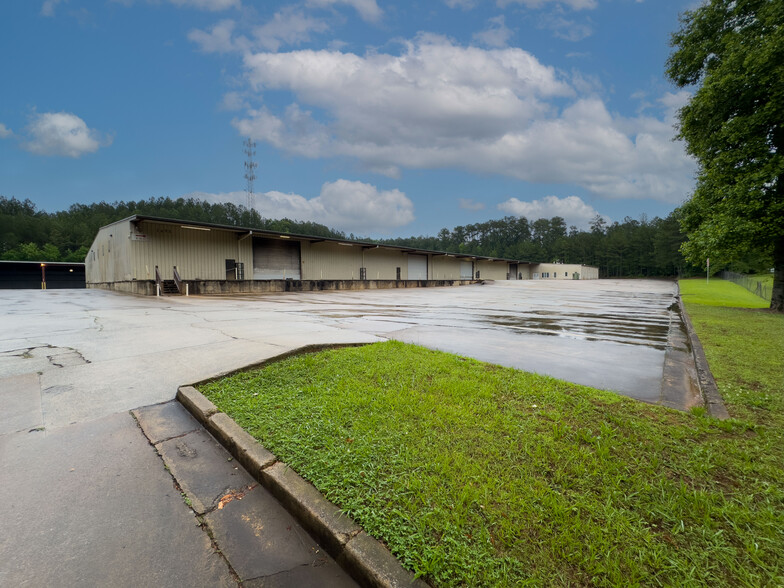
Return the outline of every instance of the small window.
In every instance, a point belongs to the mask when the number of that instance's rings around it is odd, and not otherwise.
[[[568,272],[565,272],[564,275],[566,277],[568,277]]]

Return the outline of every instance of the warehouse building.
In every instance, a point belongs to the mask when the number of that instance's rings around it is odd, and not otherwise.
[[[541,263],[532,267],[531,279],[550,279],[567,280],[580,279],[584,280],[589,279],[598,279],[599,275],[599,267],[575,264]]]
[[[204,294],[270,292],[305,290],[384,288],[466,284],[481,280],[531,279],[539,266],[522,261],[425,250],[322,237],[280,233],[271,231],[135,215],[103,227],[99,231],[85,260],[87,287],[109,289],[139,294],[174,293]],[[578,268],[582,266],[562,266],[562,268]]]

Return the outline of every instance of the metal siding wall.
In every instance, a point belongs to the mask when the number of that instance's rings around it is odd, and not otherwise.
[[[518,266],[518,273],[522,273],[522,279],[526,280],[531,279],[531,268],[530,264],[526,264],[520,263]]]
[[[135,270],[140,277],[145,276],[146,270],[150,272],[150,279],[154,279],[154,267],[158,264],[162,279],[173,279],[173,266],[176,265],[182,279],[225,280],[225,259],[233,259],[245,262],[245,275],[253,269],[247,259],[247,255],[243,250],[247,248],[246,242],[238,243],[238,235],[230,231],[214,230],[207,231],[188,229],[184,229],[179,225],[148,222],[143,222],[141,229],[147,236],[147,241],[135,241],[138,253]]]
[[[599,268],[588,265],[579,265],[575,263],[542,263],[531,266],[531,273],[535,272],[539,274],[539,280],[571,280],[574,273],[580,273],[580,280],[597,280],[599,277]],[[542,278],[542,272],[549,272],[550,278]],[[555,273],[555,278],[552,277]]]
[[[364,262],[367,269],[367,279],[372,280],[395,280],[397,276],[396,268],[401,267],[401,279],[405,279],[404,277],[407,273],[404,268],[407,265],[405,256],[402,251],[398,251],[380,248],[364,249]]]
[[[502,262],[482,260],[478,260],[476,264],[476,269],[480,271],[480,279],[507,280],[508,266],[508,262]]]
[[[599,279],[599,268],[594,266],[581,266],[581,279]]]
[[[132,278],[129,235],[130,227],[130,223],[126,222],[116,224],[112,226],[110,231],[111,255],[110,262],[114,268],[114,281],[127,281]]]
[[[91,245],[85,260],[86,279],[88,283],[96,283],[108,281],[105,274],[105,266],[101,265],[102,260],[100,255],[101,247],[108,238],[108,233],[105,228],[101,228],[91,244]]]
[[[461,275],[461,269],[460,260],[452,256],[441,256],[432,256],[432,279],[460,279]]]
[[[362,251],[360,246],[344,246],[331,242],[310,243],[302,242],[302,279],[307,280],[334,279],[342,280],[359,279],[360,268],[362,263]]]
[[[128,240],[129,223],[117,223],[101,228],[95,238],[85,259],[85,275],[87,283],[93,283],[110,282],[131,279],[131,268],[130,251]]]

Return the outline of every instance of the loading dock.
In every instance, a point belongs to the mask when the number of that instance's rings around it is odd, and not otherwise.
[[[462,285],[479,280],[507,280],[528,279],[538,265],[518,260],[435,251],[350,240],[293,234],[258,229],[135,215],[100,228],[85,260],[86,286],[149,295],[159,292],[202,294],[337,289],[364,289]],[[585,277],[584,266],[561,266],[561,274],[578,272]]]
[[[415,280],[427,280],[428,278],[427,257],[423,255],[408,254],[408,279]]]
[[[301,280],[301,253],[299,241],[253,237],[253,280],[284,280],[288,279]]]

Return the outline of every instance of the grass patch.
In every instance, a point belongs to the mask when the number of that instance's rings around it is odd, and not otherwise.
[[[390,342],[296,357],[199,387],[213,402],[348,513],[369,532],[384,541],[403,563],[435,586],[693,585],[726,586],[780,585],[784,580],[784,504],[781,405],[773,369],[760,371],[759,387],[779,397],[764,409],[747,400],[732,400],[729,409],[744,406],[743,418],[721,422],[707,417],[704,410],[682,413],[633,401],[613,394],[400,343]],[[756,417],[765,410],[764,425]],[[729,378],[722,386],[739,384]]]
[[[749,278],[753,279],[753,280],[762,282],[762,284],[768,288],[772,288],[774,277],[773,273],[767,273],[763,274],[755,274],[749,275]]]
[[[732,282],[713,277],[708,284],[705,279],[697,278],[679,281],[681,297],[684,303],[706,306],[733,307],[742,308],[768,308],[770,303],[740,286]]]

